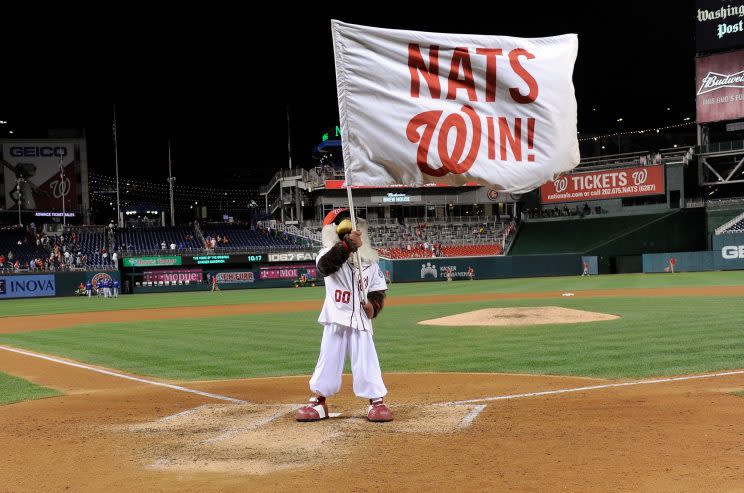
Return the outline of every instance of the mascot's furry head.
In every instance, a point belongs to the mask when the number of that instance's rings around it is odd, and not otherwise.
[[[352,231],[352,225],[348,208],[338,208],[330,211],[323,220],[322,238],[324,247],[328,248],[332,247]],[[357,217],[357,225],[362,237],[362,245],[358,250],[363,264],[377,263],[379,259],[377,251],[372,247],[368,232],[368,223],[363,219]],[[356,255],[350,255],[352,262],[356,262]]]

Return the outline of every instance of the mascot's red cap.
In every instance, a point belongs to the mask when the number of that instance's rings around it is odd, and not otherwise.
[[[348,211],[348,208],[337,208],[331,210],[325,217],[323,221],[323,226],[328,225],[334,223],[337,217],[344,212]]]

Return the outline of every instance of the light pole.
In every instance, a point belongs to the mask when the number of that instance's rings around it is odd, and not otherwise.
[[[23,199],[23,184],[25,183],[25,179],[21,177],[17,177],[16,182],[17,180],[18,200],[17,199],[18,207],[18,212],[19,226],[23,226],[22,220],[21,209],[21,203]]]
[[[113,110],[113,135],[115,151],[115,161],[116,183],[116,199],[117,205],[116,209],[117,213],[117,223],[118,227],[123,227],[123,223],[120,212],[120,202],[119,183],[118,142],[117,138],[116,117],[116,107],[114,103]]]
[[[61,155],[59,160],[60,170],[60,190],[62,202],[63,222],[63,227],[66,227],[66,207],[65,203],[66,195],[66,187],[64,174],[63,159]]]
[[[170,201],[170,211],[171,227],[175,226],[174,209],[174,183],[176,178],[172,176],[171,150],[170,140],[168,142],[168,154],[169,174],[168,183],[169,181]]]

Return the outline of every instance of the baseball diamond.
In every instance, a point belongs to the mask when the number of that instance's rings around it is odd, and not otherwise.
[[[5,15],[0,114],[0,444],[0,493],[407,492],[744,492],[744,28],[744,0],[697,0],[669,7],[667,1],[587,9],[585,2],[332,4],[263,4],[247,13],[242,5],[128,9],[104,16],[57,6],[52,29],[43,24],[44,8]]]

